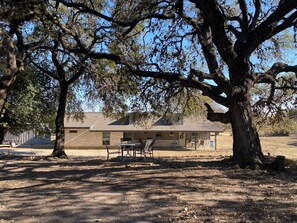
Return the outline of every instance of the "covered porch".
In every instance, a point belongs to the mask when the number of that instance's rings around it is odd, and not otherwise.
[[[137,141],[142,142],[146,141],[148,139],[156,139],[155,147],[160,148],[170,148],[174,149],[181,148],[195,149],[196,150],[200,148],[211,148],[216,150],[217,146],[217,136],[220,132],[211,131],[213,132],[199,131],[128,131],[123,133],[123,139],[129,139],[133,141]]]

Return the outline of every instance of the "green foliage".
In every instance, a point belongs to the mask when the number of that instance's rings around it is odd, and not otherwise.
[[[291,108],[293,109],[289,109],[288,112],[288,117],[293,120],[297,121],[297,109],[295,108]],[[295,103],[296,106],[297,102],[297,100]]]
[[[203,96],[199,94],[198,95],[188,98],[188,100],[186,104],[185,105],[184,110],[184,114],[188,116],[191,115],[195,115],[199,116],[206,115],[206,109],[204,105],[205,103],[209,103],[212,101],[207,97]]]
[[[54,125],[55,103],[55,92],[53,87],[49,79],[44,76],[40,76],[41,74],[31,67],[27,67],[26,70],[18,75],[16,80],[12,86],[8,95],[3,116],[7,117],[2,124],[3,126],[8,127],[10,132],[14,134],[18,134],[27,130],[33,130],[38,133],[42,134],[46,133],[49,134]]]
[[[83,75],[79,80],[77,86],[81,88],[83,85],[83,93],[84,97],[88,99],[88,104],[100,103],[102,106],[102,110],[107,114],[117,113],[122,116],[124,113],[128,112],[129,108],[128,104],[130,97],[139,93],[138,82],[138,78],[127,73],[122,69],[121,69],[114,64],[107,60],[95,60],[89,67],[88,72]]]

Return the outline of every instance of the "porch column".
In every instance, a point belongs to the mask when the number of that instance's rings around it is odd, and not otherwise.
[[[217,148],[217,133],[215,131],[215,151]]]
[[[197,144],[198,136],[198,132],[196,132],[195,137],[195,150],[197,150]]]

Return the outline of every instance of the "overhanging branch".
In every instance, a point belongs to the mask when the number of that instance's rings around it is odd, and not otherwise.
[[[225,98],[217,93],[221,91],[217,87],[204,82],[201,82],[197,80],[196,81],[187,79],[183,77],[180,73],[165,72],[161,72],[147,71],[135,69],[131,64],[128,64],[122,61],[121,63],[124,64],[130,69],[131,73],[141,77],[145,77],[158,78],[163,79],[169,82],[169,83],[176,82],[180,83],[180,85],[186,88],[192,88],[197,89],[202,91],[203,95],[210,97],[212,99],[218,103],[222,105],[227,106],[227,103]]]
[[[276,63],[266,72],[261,74],[257,74],[257,76],[255,82],[256,83],[268,83],[275,82],[276,80],[277,75],[283,72],[290,72],[295,73],[296,76],[297,74],[297,65],[293,65],[293,66],[283,63],[279,62],[277,63]]]
[[[58,76],[54,75],[54,73],[46,69],[42,66],[41,66],[37,63],[31,58],[30,57],[30,61],[37,69],[53,78],[53,79],[57,80],[59,79]]]
[[[207,1],[195,1],[196,7],[201,10],[203,19],[204,20],[204,24],[210,27],[211,31],[212,40],[215,45],[217,48],[220,55],[224,61],[228,64],[233,64],[235,57],[236,59],[236,54],[234,51],[232,40],[228,38],[228,36],[226,32],[226,21],[227,19],[221,10],[218,1],[214,0],[209,0]]]
[[[247,4],[245,0],[238,0],[241,11],[242,17],[241,27],[242,31],[246,32],[248,29],[248,9]]]
[[[280,32],[289,27],[293,27],[296,22],[297,16],[296,10],[297,4],[297,0],[288,0],[284,1],[281,1],[276,10],[271,13],[266,19],[247,34],[247,39],[245,43],[242,47],[245,50],[246,54],[250,54],[261,44],[272,36]],[[255,21],[251,23],[251,27],[255,25]]]
[[[123,36],[125,36],[131,32],[135,27],[137,24],[147,19],[152,19],[154,18],[166,20],[167,19],[174,19],[174,14],[172,13],[163,13],[165,14],[151,12],[140,14],[137,18],[133,19],[124,18],[127,20],[119,20],[117,19],[113,16],[109,16],[100,12],[99,10],[94,9],[94,7],[89,7],[85,4],[80,2],[67,1],[63,0],[57,0],[57,2],[59,2],[65,5],[65,6],[74,8],[79,11],[83,13],[88,13],[93,15],[108,22],[124,27],[127,27],[127,29],[123,34]]]
[[[257,21],[258,21],[261,10],[261,1],[259,0],[254,0],[255,12],[252,20],[249,26],[249,29],[253,29],[256,25]]]

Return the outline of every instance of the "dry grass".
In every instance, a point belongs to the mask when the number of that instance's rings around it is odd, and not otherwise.
[[[284,136],[282,137],[260,137],[262,148],[263,153],[267,156],[269,152],[271,156],[283,155],[287,157],[285,158],[292,159],[297,159],[297,137],[293,136]],[[225,155],[231,155],[232,153],[232,137],[230,133],[223,133],[225,134],[221,134],[218,138],[218,151],[222,152]]]
[[[222,133],[217,138],[217,150],[209,149],[205,149],[201,148],[195,151],[196,150],[161,150],[157,149],[155,153],[158,157],[177,157],[175,158],[187,156],[191,157],[200,156],[209,156],[213,157],[224,156],[232,156],[232,145],[233,141],[232,137],[230,133]],[[272,156],[283,155],[288,159],[292,159],[297,160],[297,137],[289,136],[291,137],[260,137],[262,148],[264,155],[268,155],[268,152]]]
[[[37,149],[19,148],[12,151],[27,156],[23,157],[8,156],[0,158],[0,223],[17,222],[26,223],[93,222],[138,223],[161,222],[200,223],[204,222],[211,223],[251,223],[255,222],[268,223],[278,223],[297,222],[297,167],[287,168],[285,172],[279,172],[231,168],[222,158],[231,154],[231,147],[232,141],[230,135],[225,134],[218,137],[218,147],[216,151],[203,149],[199,150],[156,150],[156,159],[154,163],[130,162],[105,162],[106,155],[104,150],[66,150],[71,159],[67,160],[45,159],[36,157],[32,160],[31,153],[49,155],[51,149]],[[262,138],[263,150],[272,154],[281,154],[296,160],[296,139],[287,137]]]
[[[200,148],[195,151],[194,149],[177,149],[175,150],[171,148],[163,149],[155,148],[155,156],[160,158],[165,157],[193,157],[208,156],[206,157],[231,156],[232,154],[232,137],[230,133],[222,133],[217,138],[217,150],[206,148]],[[268,155],[269,152],[271,156],[283,155],[290,159],[297,159],[297,137],[290,136],[292,137],[261,137],[262,148],[264,155]],[[23,155],[34,156],[45,156],[49,155],[52,151],[52,146],[48,145],[48,146],[39,147],[35,148],[2,148],[2,151],[7,152],[15,153]],[[106,152],[105,148],[95,149],[94,148],[90,149],[86,148],[87,149],[66,149],[66,152],[69,157],[101,157],[103,160],[106,156]]]

